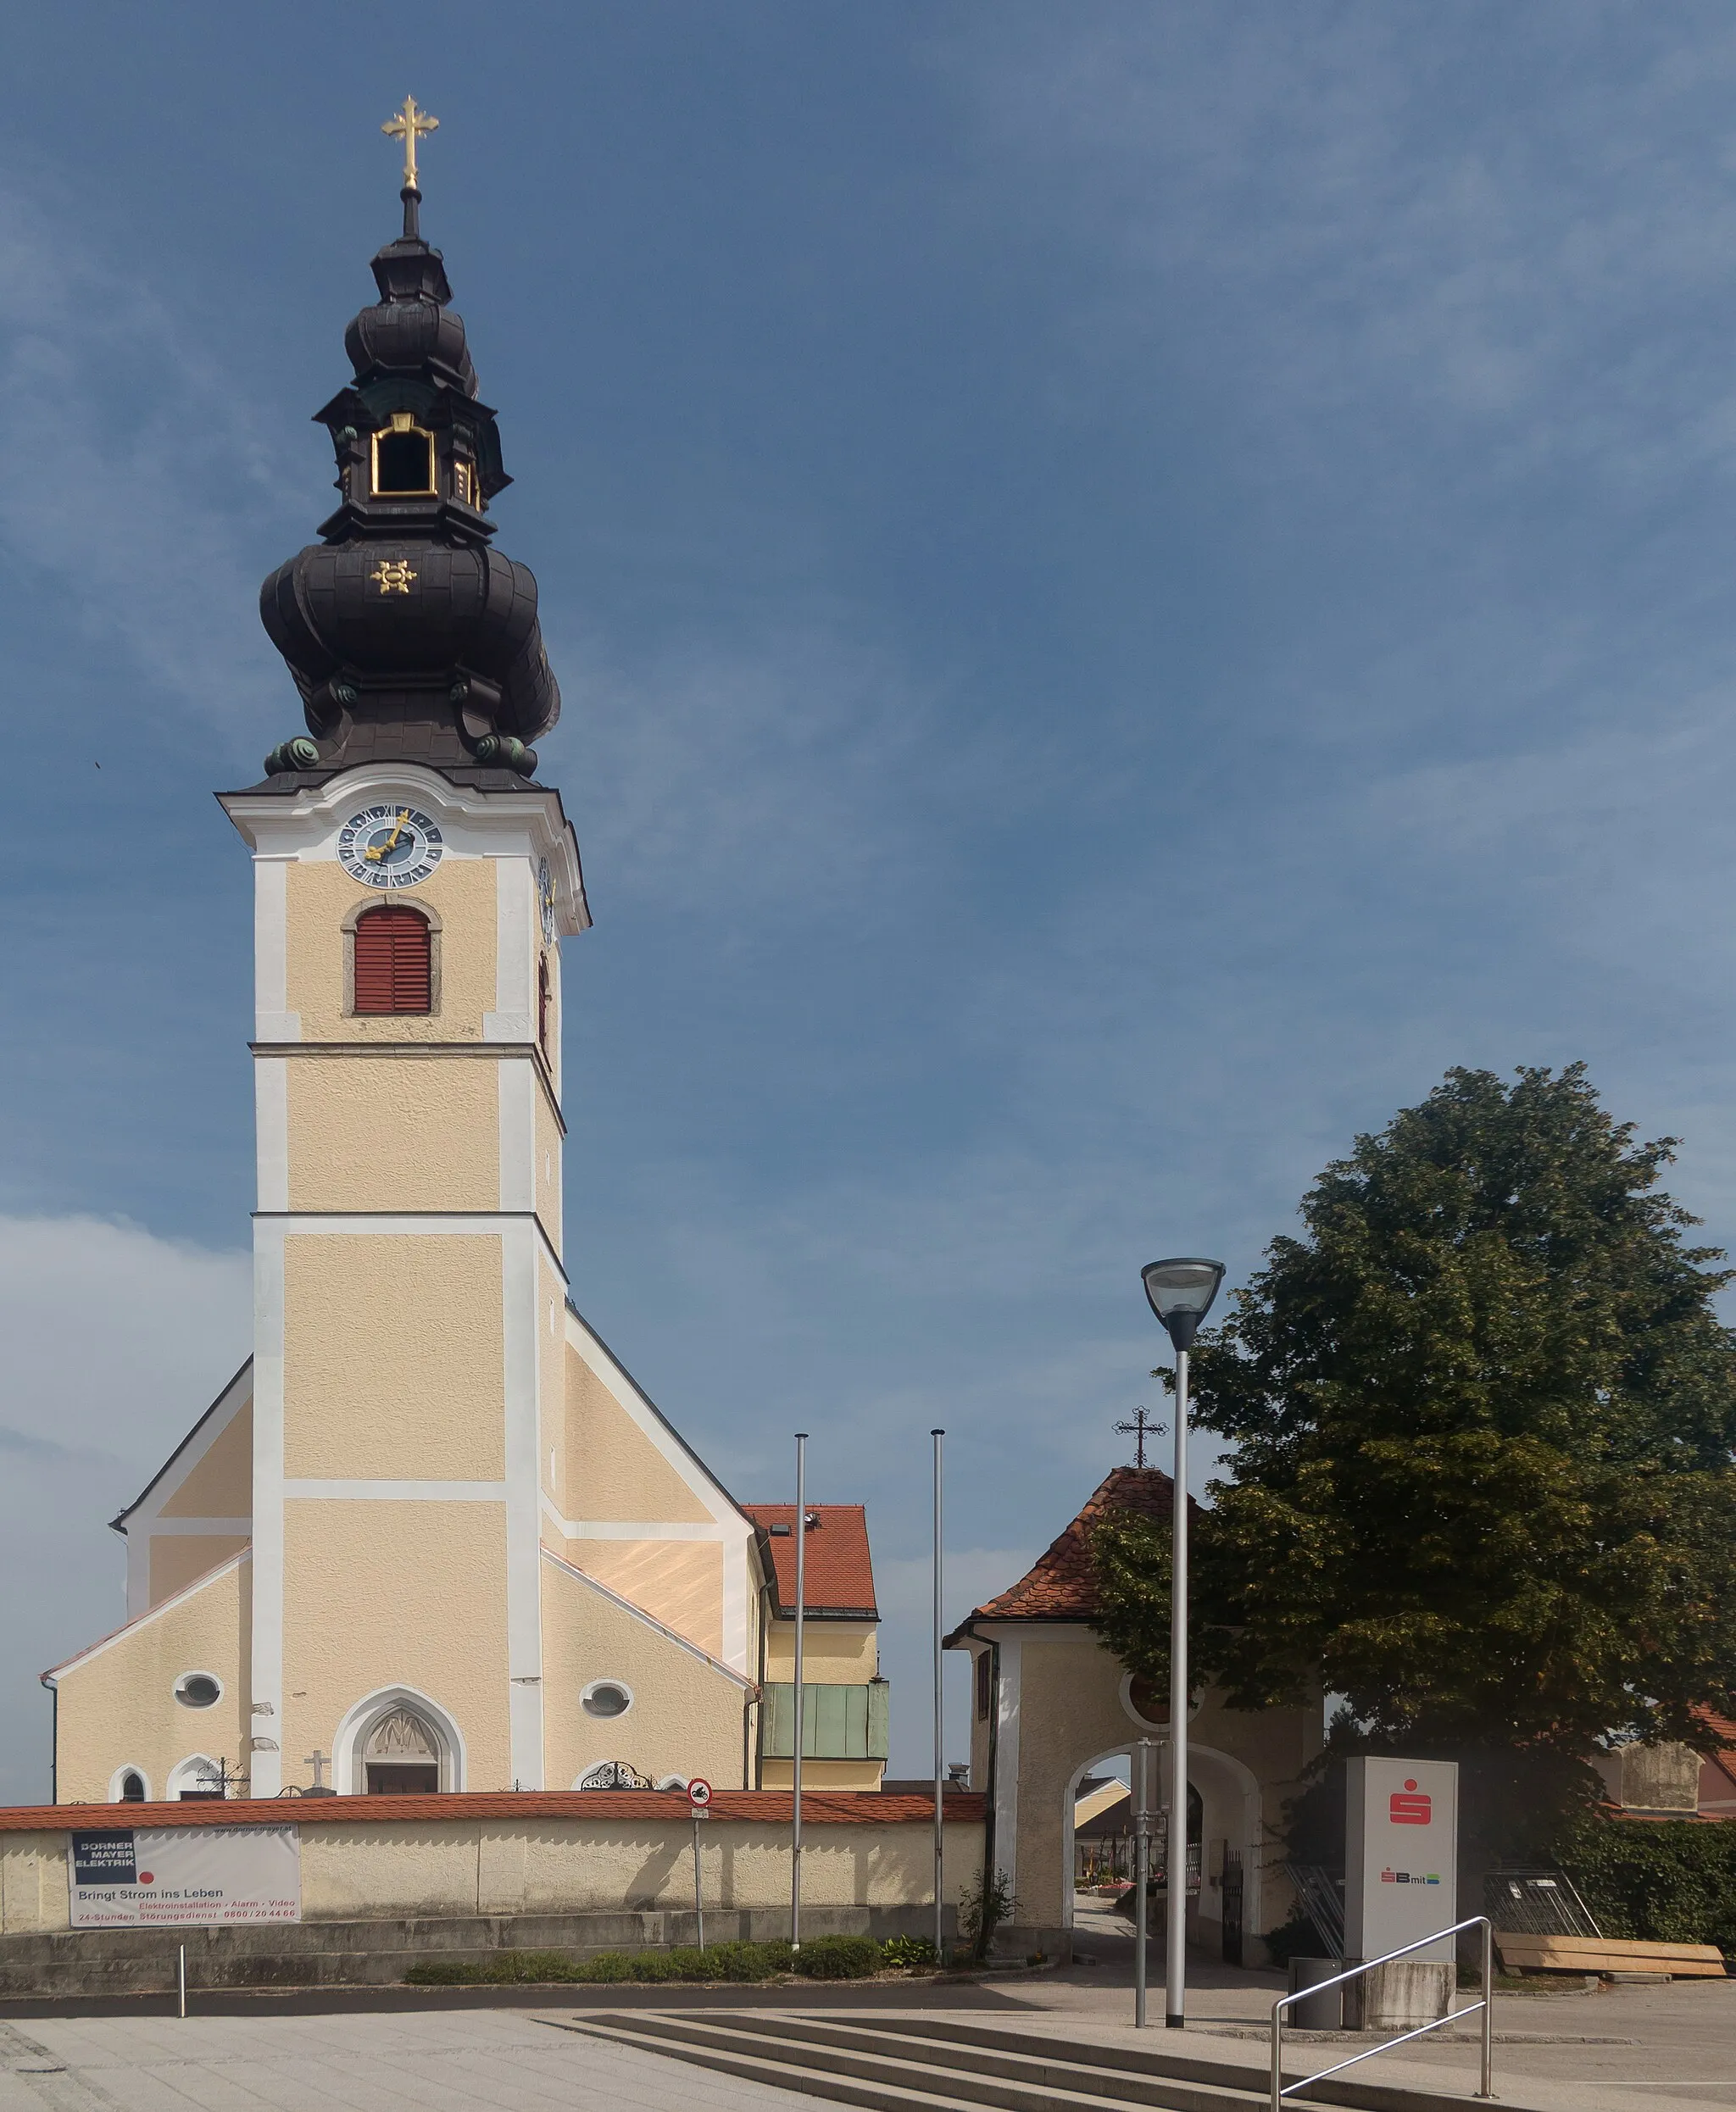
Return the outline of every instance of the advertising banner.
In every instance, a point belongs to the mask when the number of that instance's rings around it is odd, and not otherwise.
[[[1456,1766],[1455,1763],[1361,1757],[1346,1763],[1347,1798],[1345,1942],[1347,1957],[1366,1961],[1450,1926],[1456,1920]],[[1451,1959],[1455,1948],[1451,1940],[1413,1954],[1420,1959]]]
[[[113,1927],[301,1920],[299,1834],[295,1826],[253,1827],[198,1827],[73,1832],[68,1842],[71,1925],[75,1927]]]

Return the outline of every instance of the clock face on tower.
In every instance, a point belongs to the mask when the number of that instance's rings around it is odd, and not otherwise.
[[[545,944],[552,944],[554,939],[556,898],[548,862],[546,858],[540,861],[537,877],[537,885],[542,929]]]
[[[338,838],[338,858],[349,874],[362,884],[381,889],[397,889],[415,885],[429,877],[442,856],[443,841],[440,829],[431,818],[413,807],[395,804],[375,806],[354,814],[344,824]]]

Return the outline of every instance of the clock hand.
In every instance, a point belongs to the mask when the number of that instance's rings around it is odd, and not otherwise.
[[[391,835],[383,845],[365,848],[364,858],[378,862],[395,847],[399,836],[409,818],[409,809],[398,816]]]

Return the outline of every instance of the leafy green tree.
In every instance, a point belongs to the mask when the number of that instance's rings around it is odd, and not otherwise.
[[[1594,1784],[1586,1761],[1607,1737],[1714,1743],[1697,1710],[1736,1704],[1736,1339],[1714,1314],[1722,1253],[1683,1243],[1691,1219],[1658,1185],[1675,1140],[1636,1144],[1632,1125],[1614,1123],[1579,1066],[1520,1070],[1511,1087],[1491,1072],[1454,1070],[1433,1092],[1327,1169],[1301,1205],[1305,1237],[1277,1238],[1226,1324],[1198,1346],[1192,1370],[1197,1420],[1237,1446],[1197,1529],[1196,1661],[1240,1708],[1342,1695],[1333,1744],[1467,1760],[1467,1815],[1484,1848],[1525,1847]],[[1099,1534],[1104,1637],[1135,1670],[1167,1680],[1168,1533],[1151,1521],[1123,1516]]]

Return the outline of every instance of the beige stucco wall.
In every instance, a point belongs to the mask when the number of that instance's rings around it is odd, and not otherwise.
[[[149,1605],[154,1609],[211,1570],[242,1551],[248,1543],[246,1535],[200,1534],[153,1535],[149,1542]]]
[[[579,1539],[565,1542],[565,1559],[716,1657],[722,1648],[723,1548],[719,1542],[609,1541]]]
[[[495,1210],[499,1207],[500,1132],[498,1063],[487,1056],[431,1053],[425,1056],[292,1056],[287,1064],[290,1207],[296,1210]]]
[[[153,1797],[164,1797],[169,1771],[190,1756],[225,1757],[235,1768],[249,1732],[248,1584],[251,1564],[244,1558],[175,1601],[144,1617],[91,1655],[58,1675],[56,1787],[58,1802],[102,1802],[108,1798],[110,1777],[124,1765],[142,1769]],[[222,1698],[208,1709],[190,1708],[174,1698],[175,1681],[191,1670],[212,1673],[223,1686]]]
[[[285,1472],[288,1476],[498,1480],[504,1474],[501,1241],[487,1234],[297,1234],[285,1242]]]
[[[807,1619],[804,1623],[804,1680],[806,1684],[858,1684],[877,1676],[877,1630],[873,1624]],[[773,1682],[793,1681],[794,1620],[780,1617],[771,1623],[766,1634],[766,1678]]]
[[[0,1935],[34,1934],[70,1926],[70,1886],[65,1832],[28,1832],[0,1835]]]
[[[1633,1742],[1594,1761],[1614,1801],[1631,1809],[1693,1812],[1698,1809],[1701,1758],[1689,1748],[1672,1743],[1650,1746]]]
[[[169,1518],[236,1518],[250,1516],[252,1505],[253,1429],[252,1402],[250,1398],[239,1408],[175,1492],[162,1503],[159,1515]]]
[[[570,1519],[618,1521],[705,1522],[711,1515],[676,1470],[664,1459],[570,1345],[566,1354],[564,1514]]]
[[[644,1821],[535,1820],[515,1826],[455,1817],[434,1822],[309,1823],[300,1830],[303,1916],[307,1920],[687,1909],[693,1902],[693,1826],[685,1815]],[[803,1898],[808,1905],[918,1905],[932,1899],[932,1840],[927,1823],[829,1824],[809,1820],[804,1827]],[[706,1904],[723,1909],[778,1908],[789,1900],[789,1838],[787,1826],[715,1817],[701,1827],[701,1870]],[[0,1833],[0,1933],[21,1934],[69,1926],[64,1833]],[[973,1822],[949,1825],[944,1841],[943,1892],[954,1906],[978,1882],[982,1827]],[[293,1809],[272,1805],[272,1820],[293,1820]]]
[[[508,1731],[505,1507],[502,1503],[290,1498],[285,1504],[283,1748],[287,1782],[311,1779],[299,1759],[316,1748],[331,1754],[339,1725],[353,1705],[384,1688],[401,1684],[425,1695],[456,1722],[466,1748],[465,1788],[509,1790],[513,1782]]]
[[[681,1646],[545,1556],[542,1565],[546,1778],[550,1788],[570,1788],[587,1768],[608,1759],[626,1761],[654,1782],[670,1775],[703,1776],[718,1787],[743,1787],[745,1692],[740,1682]],[[593,1718],[583,1710],[580,1698],[587,1684],[600,1679],[619,1680],[634,1693],[632,1708],[614,1719]]]
[[[300,1016],[302,1039],[311,1042],[476,1041],[482,1039],[484,1014],[497,1009],[497,860],[460,858],[448,852],[429,880],[391,898],[435,911],[439,920],[440,993],[437,1010],[430,1015],[345,1016],[343,917],[376,892],[356,881],[335,861],[292,862],[287,867],[287,1005]]]

